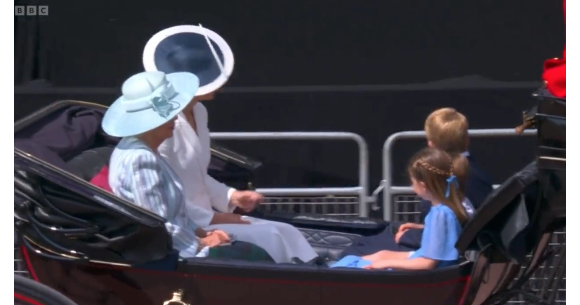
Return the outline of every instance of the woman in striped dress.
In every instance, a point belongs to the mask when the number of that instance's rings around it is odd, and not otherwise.
[[[263,250],[251,244],[236,242],[230,246],[214,248],[231,242],[229,234],[221,230],[205,231],[190,220],[185,208],[182,184],[179,178],[158,152],[159,145],[165,140],[173,135],[174,122],[176,117],[195,95],[199,85],[199,79],[193,74],[184,72],[167,74],[160,72],[143,72],[132,76],[122,86],[123,95],[114,102],[105,114],[102,124],[103,130],[109,135],[122,138],[112,154],[109,167],[109,184],[115,194],[166,219],[165,225],[173,241],[173,247],[180,252],[180,256],[185,258],[202,256],[219,257],[271,260]],[[210,251],[200,251],[207,248]]]

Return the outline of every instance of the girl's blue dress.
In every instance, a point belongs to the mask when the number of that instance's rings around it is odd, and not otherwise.
[[[443,204],[439,204],[432,207],[426,217],[425,222],[425,226],[421,242],[421,248],[410,254],[409,259],[421,257],[428,258],[439,261],[437,268],[441,268],[456,264],[459,258],[459,254],[455,246],[461,232],[462,228],[455,214],[450,208]],[[371,263],[356,256],[347,256],[336,263],[330,266],[332,268],[341,267],[361,268]]]

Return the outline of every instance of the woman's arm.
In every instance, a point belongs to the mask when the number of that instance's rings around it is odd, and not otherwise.
[[[214,211],[199,207],[194,204],[189,204],[186,202],[189,217],[193,223],[194,223],[199,227],[204,228],[210,225],[216,224],[212,220],[216,214]]]
[[[150,211],[162,217],[167,218],[168,204],[181,204],[179,203],[172,203],[169,195],[166,191],[166,186],[161,174],[162,170],[155,155],[151,152],[147,152],[136,157],[130,168],[130,174],[133,178],[131,188],[134,195],[134,204]],[[178,225],[174,223],[166,222],[166,228],[172,237],[174,248],[181,252],[185,252],[190,255],[195,255],[199,244],[196,234],[197,226],[186,217],[187,222],[184,226]]]
[[[208,193],[210,197],[212,207],[221,212],[233,212],[235,206],[230,204],[230,200],[232,195],[236,190],[227,186],[224,184],[216,180],[208,174],[206,174],[205,179],[205,185],[206,183]]]

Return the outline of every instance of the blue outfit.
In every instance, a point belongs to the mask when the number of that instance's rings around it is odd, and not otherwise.
[[[446,267],[458,263],[459,255],[455,245],[461,233],[462,229],[461,225],[455,214],[450,208],[443,204],[440,204],[431,208],[425,219],[425,226],[421,241],[421,247],[410,256],[409,259],[421,257],[439,261],[437,268]]]
[[[369,255],[382,250],[401,251],[413,251],[420,248],[422,239],[423,229],[409,229],[403,234],[399,243],[394,242],[395,232],[390,224],[380,234],[369,236],[363,236],[358,239],[349,247],[342,252],[340,256],[355,255],[360,256]],[[477,211],[485,199],[493,191],[492,181],[488,174],[480,168],[472,156],[467,151],[462,154],[469,160],[469,167],[465,192],[466,199],[468,198],[471,204],[469,206],[464,203],[467,212],[473,211]],[[422,223],[433,205],[429,201],[422,200],[420,204],[421,218]]]
[[[462,230],[460,223],[455,214],[450,208],[443,204],[439,204],[432,207],[425,219],[425,228],[422,236],[421,247],[416,251],[410,253],[409,260],[420,257],[427,258],[439,261],[436,268],[441,268],[453,265],[457,263],[459,258],[459,254],[455,246]],[[336,263],[330,266],[332,268],[339,267],[362,268],[371,263],[357,256],[350,255],[345,257]]]
[[[332,268],[340,267],[355,268],[363,268],[366,266],[371,264],[371,262],[367,260],[365,260],[360,257],[352,255],[350,255],[343,258],[339,261],[335,263],[330,266]]]

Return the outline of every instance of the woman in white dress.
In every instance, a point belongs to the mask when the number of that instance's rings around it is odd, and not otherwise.
[[[194,223],[207,230],[220,229],[234,235],[237,240],[248,242],[264,248],[276,263],[299,262],[309,262],[319,257],[299,230],[288,224],[240,216],[231,212],[237,207],[250,212],[263,197],[254,191],[238,191],[215,180],[208,174],[208,167],[211,159],[207,109],[200,102],[212,100],[215,94],[226,82],[233,70],[233,54],[226,41],[214,32],[199,26],[177,26],[162,31],[153,36],[146,45],[143,58],[146,71],[161,71],[168,73],[183,71],[194,73],[200,80],[200,87],[196,96],[177,117],[173,137],[164,141],[158,149],[161,154],[183,181],[188,212]]]

